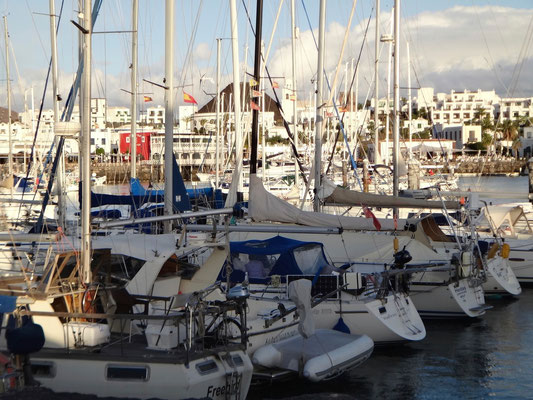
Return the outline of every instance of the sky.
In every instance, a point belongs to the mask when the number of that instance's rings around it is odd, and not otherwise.
[[[411,87],[434,87],[437,92],[470,89],[494,90],[502,97],[533,97],[533,0],[472,0],[468,1],[440,0],[403,0],[401,4],[400,87],[407,87],[408,74],[411,79]],[[222,74],[222,87],[231,82],[232,70],[229,11],[229,0],[175,0],[175,78],[177,104],[182,104],[182,90],[197,98],[200,106],[211,99],[216,90],[216,38],[222,38],[221,70]],[[40,105],[50,57],[50,33],[47,0],[0,0],[0,12],[7,17],[10,46],[10,71],[13,90],[13,110],[24,111],[24,92],[30,105],[30,90],[33,86],[36,108]],[[94,31],[92,97],[106,97],[110,106],[128,106],[131,97],[123,90],[130,90],[131,32],[131,0],[104,0]],[[139,0],[139,91],[154,99],[153,103],[142,104],[140,108],[163,103],[163,90],[142,81],[162,82],[164,74],[164,0]],[[344,91],[345,67],[347,62],[348,81],[352,81],[351,62],[358,66],[358,99],[361,103],[373,95],[374,63],[375,1],[358,0],[340,70],[336,91]],[[296,23],[299,33],[296,43],[296,82],[298,98],[309,98],[316,76],[317,54],[314,36],[318,33],[318,0],[295,0]],[[272,38],[272,46],[267,62],[269,72],[281,86],[292,73],[291,55],[290,0],[283,1],[277,28],[274,32],[274,22],[280,0],[265,0],[264,5],[263,39],[267,47]],[[78,0],[55,0],[57,15],[63,7],[58,37],[59,65],[59,91],[63,98],[67,97],[78,63],[77,29],[70,21],[78,17]],[[338,62],[352,4],[350,0],[327,0],[325,68],[331,81]],[[246,53],[246,70],[252,73],[254,37],[245,13],[245,6],[255,22],[255,0],[237,0],[239,19],[239,56],[243,71]],[[380,52],[379,95],[386,96],[388,45],[382,43]],[[5,43],[0,39],[0,106],[6,106]],[[390,31],[393,0],[381,0],[380,30],[383,34]],[[50,87],[45,96],[45,108],[51,107]],[[407,42],[410,50],[409,69],[406,54]],[[407,98],[407,90],[403,89],[401,95]]]

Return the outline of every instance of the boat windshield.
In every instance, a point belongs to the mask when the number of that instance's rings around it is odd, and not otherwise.
[[[294,249],[294,255],[296,262],[304,275],[314,275],[322,271],[329,265],[327,261],[324,256],[321,245],[313,243],[303,246]]]

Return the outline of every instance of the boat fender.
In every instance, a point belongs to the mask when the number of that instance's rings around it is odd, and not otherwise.
[[[504,258],[508,258],[510,254],[510,248],[509,244],[505,243],[502,245],[501,256]]]
[[[19,354],[23,355],[33,353],[39,351],[44,346],[45,338],[43,329],[40,324],[35,324],[31,319],[27,319],[23,325],[17,328],[10,328],[8,322],[8,327],[5,335],[9,352],[13,354]]]
[[[395,253],[398,252],[399,248],[399,239],[396,237],[394,237],[393,242],[394,251]]]
[[[488,252],[487,258],[490,259],[496,256],[497,253],[499,249],[499,244],[496,242],[494,242],[491,246]]]

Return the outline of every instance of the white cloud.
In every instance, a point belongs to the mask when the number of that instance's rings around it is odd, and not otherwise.
[[[211,50],[208,44],[206,43],[201,43],[197,45],[195,49],[194,54],[196,60],[199,61],[209,60],[209,59],[211,55]]]
[[[422,86],[434,86],[437,91],[449,91],[454,88],[481,89],[494,89],[503,96],[513,76],[513,71],[528,29],[533,11],[506,7],[458,7],[436,12],[424,12],[402,21],[402,38],[400,58],[402,86],[406,86],[406,39],[410,41],[411,61]],[[305,94],[311,90],[311,80],[316,74],[317,54],[315,45],[310,31],[300,27],[301,32],[297,53],[298,64],[297,73],[298,86]],[[364,47],[360,65],[360,99],[369,90],[368,83],[372,80],[374,52],[374,21],[372,21],[368,33],[367,43]],[[330,75],[336,66],[345,28],[337,23],[327,26],[325,67]],[[291,52],[290,42],[284,41],[271,58],[270,69],[273,75],[291,76],[290,56]],[[343,62],[347,62],[358,56],[366,27],[364,22],[352,29]],[[533,65],[532,54],[528,53],[525,58],[520,80],[515,96],[533,96],[533,82],[527,76]],[[384,46],[380,64],[380,86],[385,89],[386,64],[388,44]],[[388,33],[390,13],[382,12],[381,29]],[[418,84],[412,72],[412,87]],[[314,34],[318,41],[318,31]],[[341,76],[345,75],[343,67]]]
[[[448,92],[452,89],[494,89],[503,96],[511,82],[532,15],[533,10],[490,6],[457,7],[435,12],[426,11],[402,20],[401,70],[402,86],[406,86],[406,76],[405,41],[410,40],[411,58],[416,74],[412,74],[412,86],[433,86],[438,91]],[[204,80],[200,88],[200,77],[204,75],[215,79],[212,44],[203,42],[195,46],[193,60],[206,67],[195,67],[186,73],[186,82],[179,82],[182,66],[177,65],[175,76],[176,86],[187,84],[186,91],[194,96],[201,106],[211,98],[207,93],[215,93],[215,83]],[[307,98],[312,90],[312,81],[316,79],[317,54],[312,32],[301,24],[299,38],[297,42],[297,81],[300,98]],[[164,73],[164,56],[158,55],[147,64],[143,63],[139,66],[140,92],[149,92],[155,104],[163,104],[164,91],[140,80],[144,78],[162,83]],[[363,48],[359,70],[359,102],[364,101],[363,96],[372,89],[374,49],[374,21],[370,22],[367,41]],[[23,111],[23,88],[34,86],[36,102],[38,108],[47,69],[30,69],[23,70],[20,84],[13,83],[14,110]],[[292,73],[291,56],[291,39],[286,37],[278,39],[277,48],[273,48],[268,65],[271,75],[290,77]],[[106,94],[109,105],[129,105],[129,95],[121,90],[130,88],[129,69],[117,74],[108,73],[105,78]],[[345,28],[342,24],[335,22],[327,26],[325,67],[331,77],[337,63]],[[533,62],[530,49],[525,55],[518,84],[513,96],[533,96]],[[362,44],[367,21],[363,20],[360,24],[352,27],[344,57],[343,63],[357,58]],[[93,71],[93,96],[103,96],[104,71],[100,68]],[[60,73],[60,92],[65,101],[73,79],[72,73]],[[221,57],[225,63],[222,88],[231,81],[231,57],[227,53]],[[384,45],[380,65],[380,85],[385,95],[386,51],[388,46]],[[382,12],[381,31],[388,31],[390,12]],[[51,81],[44,106],[50,108]],[[177,104],[181,104],[181,88],[176,93]],[[344,79],[344,65],[339,77]],[[343,81],[339,80],[340,89],[345,87]],[[318,41],[318,30],[314,29],[314,35]],[[284,80],[275,78],[280,83]]]

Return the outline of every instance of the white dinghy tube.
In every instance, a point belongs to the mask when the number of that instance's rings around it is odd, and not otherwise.
[[[264,346],[255,351],[253,358],[253,364],[269,368],[281,368],[297,372],[309,380],[316,382],[333,378],[359,365],[371,356],[374,344],[371,338],[365,335],[352,335],[332,330],[323,329],[315,330],[311,309],[311,280],[301,279],[290,283],[289,294],[292,301],[296,304],[300,318],[298,329],[300,335],[294,336],[276,343]]]

